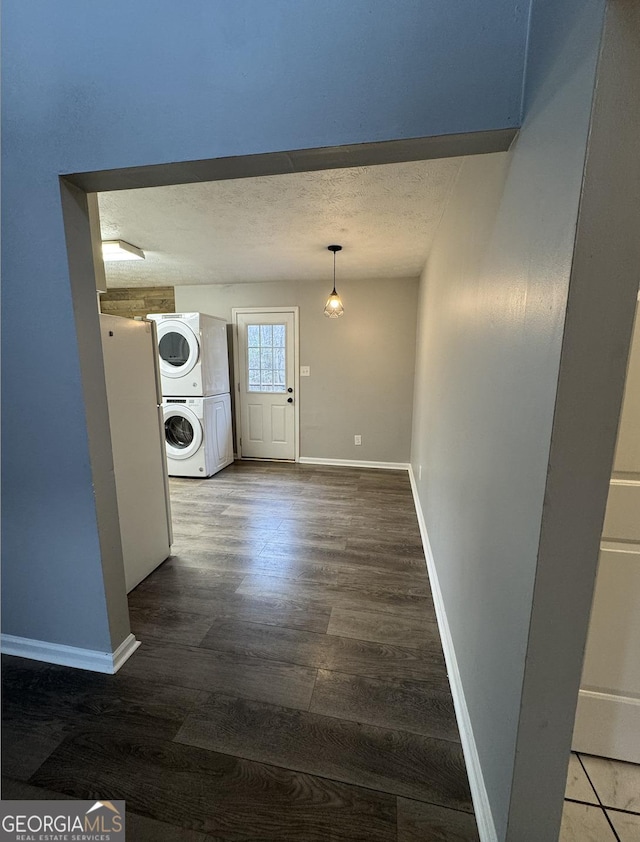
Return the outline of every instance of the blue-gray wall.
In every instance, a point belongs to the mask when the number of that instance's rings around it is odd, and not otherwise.
[[[58,174],[265,152],[508,128],[519,125],[528,5],[517,0],[426,2],[422,0],[184,0],[113,0],[107,4],[80,0],[7,0],[3,5],[3,373],[3,467],[4,479],[3,626],[5,633],[100,649],[111,648],[127,632],[121,581],[111,568],[120,564],[114,525],[114,498],[105,435],[101,365],[95,353],[99,328],[89,305],[90,266],[79,260],[68,270]],[[105,608],[110,602],[121,618],[115,625]],[[78,218],[78,249],[87,232]],[[91,467],[103,463],[94,486]]]

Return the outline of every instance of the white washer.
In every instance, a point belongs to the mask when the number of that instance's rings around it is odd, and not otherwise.
[[[165,398],[162,405],[163,411],[168,472],[169,476],[198,477],[209,477],[216,473],[233,461],[230,395],[191,398]]]
[[[192,313],[150,314],[146,317],[156,322],[162,390],[163,396],[203,396],[223,394],[229,392],[229,365],[228,360],[226,320],[196,312]]]

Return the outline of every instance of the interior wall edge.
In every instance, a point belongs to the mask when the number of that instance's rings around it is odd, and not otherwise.
[[[87,192],[97,192],[132,189],[313,171],[319,170],[360,167],[450,157],[483,154],[508,150],[518,133],[518,128],[503,128],[493,130],[326,147],[299,149],[189,161],[184,161],[91,172],[65,174],[64,178]]]
[[[631,0],[608,1],[598,64],[571,269],[550,448],[517,742],[507,840],[537,839],[531,820],[544,805],[547,814],[559,828],[563,794],[555,784],[566,774],[596,576],[598,558],[637,298],[640,243],[637,234],[640,223],[636,187],[640,182],[640,159],[637,148],[637,131],[640,124],[640,7]]]
[[[84,400],[100,555],[101,572],[104,585],[104,605],[105,618],[112,647],[117,647],[130,633],[129,617],[124,574],[124,566],[114,471],[104,364],[95,294],[93,251],[87,196],[81,189],[60,179],[60,191],[68,257],[69,278],[73,296],[74,318],[78,343],[82,388]]]

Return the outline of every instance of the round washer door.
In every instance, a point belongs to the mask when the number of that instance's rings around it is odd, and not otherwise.
[[[190,373],[198,361],[199,355],[199,341],[195,334],[187,324],[178,320],[165,320],[157,323],[157,330],[160,368],[163,375],[174,378],[182,377]]]
[[[202,426],[200,421],[192,410],[185,405],[177,404],[169,404],[164,406],[163,410],[167,456],[173,459],[186,459],[194,455],[201,446],[203,438]]]

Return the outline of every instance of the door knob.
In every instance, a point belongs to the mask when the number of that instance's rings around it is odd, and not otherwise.
[[[289,387],[287,390],[288,393],[292,393],[293,392],[293,388]]]
[[[287,400],[288,403],[293,403],[293,398],[291,397],[290,396]]]

